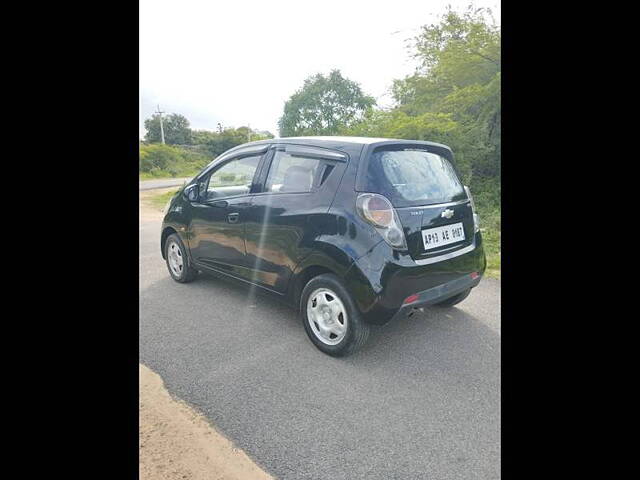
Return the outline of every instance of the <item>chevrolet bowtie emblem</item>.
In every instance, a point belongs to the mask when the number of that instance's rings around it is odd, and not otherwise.
[[[441,217],[449,219],[453,216],[454,212],[454,211],[449,209],[445,209],[441,214]]]

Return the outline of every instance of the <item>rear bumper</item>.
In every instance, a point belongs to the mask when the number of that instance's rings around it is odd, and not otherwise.
[[[435,262],[424,264],[417,263],[408,255],[401,255],[382,241],[368,254],[357,260],[348,271],[345,279],[363,319],[369,323],[383,325],[415,308],[440,302],[465,290],[477,286],[487,266],[480,233],[476,233],[472,249],[465,249],[464,253]],[[409,296],[418,296],[407,304],[403,303]]]
[[[482,277],[479,273],[474,277],[469,274],[441,285],[424,290],[415,294],[419,297],[408,303],[403,303],[399,310],[395,313],[391,320],[394,320],[408,314],[413,309],[438,303],[465,291],[478,285]]]

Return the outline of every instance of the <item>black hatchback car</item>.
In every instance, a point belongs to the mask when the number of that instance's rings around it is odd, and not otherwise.
[[[191,282],[201,270],[244,282],[279,296],[298,309],[309,338],[321,351],[334,356],[349,355],[362,345],[367,338],[370,324],[382,324],[425,305],[449,307],[463,301],[480,281],[486,265],[477,215],[470,191],[462,183],[453,164],[451,148],[433,142],[352,137],[290,137],[247,143],[221,154],[169,201],[162,226],[161,251],[174,281]]]

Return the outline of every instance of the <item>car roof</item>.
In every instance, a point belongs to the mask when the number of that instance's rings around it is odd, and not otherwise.
[[[277,140],[300,140],[312,142],[319,141],[343,142],[345,143],[368,144],[391,140],[396,140],[394,139],[367,137],[345,136],[302,136],[298,137],[283,137]]]
[[[339,136],[301,136],[299,137],[284,137],[267,139],[245,143],[234,147],[221,154],[209,163],[196,178],[203,175],[215,164],[217,164],[237,152],[249,152],[253,150],[260,150],[267,146],[272,144],[283,143],[321,147],[341,150],[351,155],[358,155],[366,148],[369,152],[379,146],[399,144],[408,145],[418,145],[432,147],[451,160],[453,154],[451,148],[446,145],[433,142],[413,140],[373,137]]]
[[[438,147],[451,150],[448,146],[434,142],[426,141],[399,139],[392,138],[370,137],[342,136],[302,136],[298,137],[286,137],[276,138],[247,143],[242,145],[244,147],[251,145],[256,145],[266,143],[292,143],[319,146],[328,146],[335,147],[342,144],[346,144],[351,145],[355,144],[359,145],[390,144],[397,143],[423,145]]]

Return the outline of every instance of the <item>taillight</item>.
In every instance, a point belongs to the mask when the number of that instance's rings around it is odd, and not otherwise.
[[[470,190],[468,186],[464,186],[465,191],[467,195],[470,200],[471,205],[474,224],[474,233],[479,231],[480,229],[480,221],[479,216],[477,213],[474,200]]]
[[[362,203],[362,210],[365,216],[365,218],[375,225],[380,227],[387,228],[393,223],[393,209],[389,202],[384,197],[371,195],[363,198]]]
[[[370,193],[362,193],[357,198],[356,204],[357,210],[364,220],[373,225],[387,243],[394,248],[399,249],[406,249],[406,241],[399,218],[397,213],[388,199],[382,195]]]

